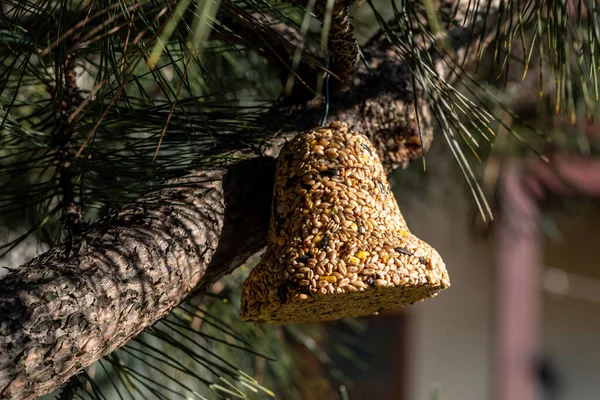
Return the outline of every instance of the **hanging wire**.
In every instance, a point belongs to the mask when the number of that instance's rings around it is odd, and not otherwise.
[[[366,71],[372,72],[372,69],[366,57],[362,51],[363,50],[359,48],[359,53],[361,60],[365,66],[365,68],[368,70]]]
[[[330,102],[329,88],[330,86],[329,81],[330,83],[330,73],[326,71],[325,82],[325,108],[323,117],[321,121],[321,126],[324,126],[328,117]],[[329,57],[327,65],[327,69],[329,70],[330,59]]]

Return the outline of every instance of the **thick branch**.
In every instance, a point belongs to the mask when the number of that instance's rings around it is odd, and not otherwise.
[[[97,222],[83,236],[79,236],[70,253],[64,244],[31,261],[0,282],[0,391],[0,398],[30,398],[44,394],[54,389],[82,368],[117,349],[144,329],[166,315],[194,289],[204,287],[228,272],[262,247],[265,242],[274,168],[274,159],[262,158],[241,163],[227,170],[198,171],[165,183],[165,187],[150,193]]]
[[[221,229],[224,206],[221,181],[223,171],[211,171],[168,182],[168,189],[148,194],[140,199],[140,203],[126,206],[118,212],[99,221],[82,237],[78,237],[72,252],[60,246],[33,260],[3,280],[0,298],[0,314],[4,316],[0,325],[0,393],[2,398],[30,398],[48,393],[77,371],[116,349],[153,322],[157,316],[164,316],[198,283],[216,248]]]

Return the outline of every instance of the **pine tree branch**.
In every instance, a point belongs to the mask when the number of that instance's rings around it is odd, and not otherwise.
[[[162,7],[142,7],[140,3],[129,7],[129,11],[133,13],[131,20],[127,20],[125,15],[107,16],[105,11],[115,9],[114,5],[102,8],[95,6],[82,10],[66,10],[61,13],[61,18],[56,20],[35,13],[27,14],[16,21],[9,22],[0,19],[0,31],[11,31],[16,26],[27,32],[40,32],[30,36],[32,40],[25,43],[26,46],[43,45],[44,48],[29,49],[39,53],[47,62],[51,62],[57,50],[73,53],[87,45],[103,32],[97,32],[99,25],[105,24],[112,28],[110,22],[116,26],[111,34],[114,37],[120,37],[123,42],[127,42],[130,32],[149,32],[148,21],[161,21],[169,18],[170,14],[165,12]],[[291,67],[286,63],[298,46],[304,47],[303,61],[314,66],[321,64],[322,60],[318,59],[316,49],[308,47],[299,33],[292,27],[280,21],[272,22],[267,15],[256,12],[249,12],[228,1],[224,1],[217,22],[210,35],[210,40],[217,40],[254,49],[263,57],[280,70],[280,75],[287,77]],[[193,33],[189,27],[194,25],[195,13],[187,11],[172,34],[186,40]],[[15,53],[15,49],[7,43],[0,41],[0,57]],[[60,20],[72,26],[67,32],[61,32]],[[49,44],[39,38],[43,33],[44,37],[57,38]],[[164,2],[163,8],[178,3],[173,0]]]
[[[271,21],[269,16],[258,13],[249,13],[230,3],[226,3],[228,6],[221,16],[221,23],[231,30],[231,34],[213,31],[210,39],[256,48],[259,54],[277,69],[280,78],[284,84],[289,76],[293,71],[290,60],[298,48],[302,49],[301,61],[295,73],[297,77],[304,82],[307,79],[314,80],[311,76],[315,75],[314,69],[321,70],[323,62],[319,56],[317,49],[306,41],[297,30],[281,21]],[[257,48],[256,44],[261,44]],[[303,87],[302,91],[307,91]]]
[[[92,224],[83,234],[74,236],[73,246],[60,245],[13,271],[0,283],[0,398],[29,399],[52,391],[87,366],[122,346],[139,333],[165,316],[194,290],[201,290],[232,270],[265,245],[268,226],[275,159],[263,156],[220,168],[194,171],[180,178],[169,180],[161,187]],[[285,99],[274,107],[261,121],[264,136],[274,139],[266,152],[276,155],[285,137],[319,125],[322,119],[343,121],[372,139],[387,170],[405,166],[428,150],[433,137],[430,112],[420,105],[420,133],[417,124],[414,104],[425,105],[426,101],[414,102],[424,94],[413,87],[410,71],[405,62],[396,56],[389,42],[379,39],[371,42],[363,49],[371,68],[360,64],[350,87],[343,97],[331,99],[327,116],[325,105],[317,101]]]

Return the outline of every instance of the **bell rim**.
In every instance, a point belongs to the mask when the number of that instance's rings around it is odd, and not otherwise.
[[[258,324],[268,324],[272,325],[323,322],[374,315],[379,312],[397,310],[434,297],[444,290],[450,287],[450,282],[435,284],[427,283],[415,285],[402,285],[383,287],[370,286],[363,291],[357,292],[329,293],[322,295],[313,295],[303,300],[299,299],[274,306],[268,311],[252,315],[246,312],[244,305],[240,314],[241,320]],[[318,308],[326,305],[326,312],[318,312]],[[353,304],[349,308],[348,304]]]

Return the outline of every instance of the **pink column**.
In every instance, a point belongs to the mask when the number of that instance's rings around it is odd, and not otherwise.
[[[537,201],[523,185],[519,168],[513,163],[503,170],[501,178],[501,209],[496,230],[495,258],[496,262],[495,296],[496,300],[495,381],[495,400],[534,400],[536,396],[536,387],[534,366],[535,352],[539,343],[539,330],[541,315],[540,293],[538,289],[542,262],[541,258],[539,225],[540,213]]]

